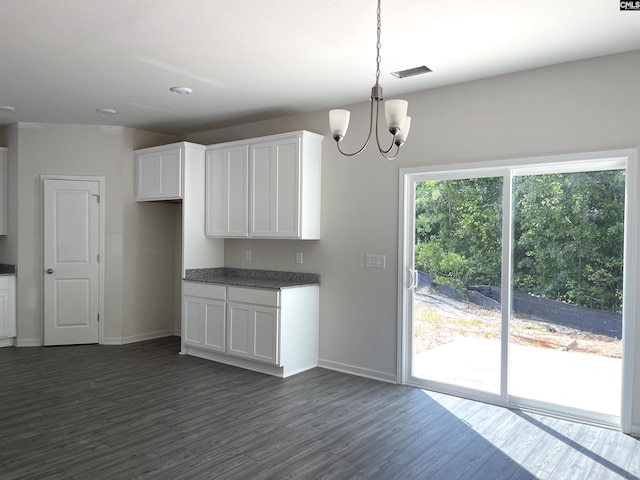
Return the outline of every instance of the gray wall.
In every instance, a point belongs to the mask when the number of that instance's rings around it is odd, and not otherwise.
[[[412,122],[411,134],[398,160],[387,162],[371,147],[359,157],[347,158],[337,154],[328,130],[327,112],[287,117],[276,120],[189,135],[189,141],[207,144],[302,129],[324,134],[322,177],[322,239],[318,241],[294,241],[226,240],[225,266],[316,272],[321,274],[320,335],[320,357],[324,365],[387,380],[396,379],[397,298],[398,286],[398,172],[400,168],[638,147],[640,143],[640,91],[636,87],[640,82],[640,50],[629,53],[564,64],[407,95]],[[352,124],[343,147],[349,150],[365,138],[368,102],[349,107]],[[364,252],[386,254],[387,266],[384,270],[364,268]],[[639,379],[635,386],[634,424],[640,424],[640,383]],[[304,251],[304,265],[295,265],[295,251]],[[252,262],[244,261],[244,249],[252,249]],[[640,345],[640,324],[636,329],[636,344]],[[638,354],[636,369],[640,371],[640,358]]]
[[[105,343],[117,343],[137,340],[174,332],[173,297],[177,285],[174,268],[175,242],[175,205],[134,203],[134,149],[173,142],[175,137],[125,128],[81,125],[21,123],[8,127],[9,167],[9,235],[0,241],[0,262],[18,264],[17,293],[18,345],[36,345],[42,342],[42,271],[41,174],[64,175],[93,175],[106,177]]]

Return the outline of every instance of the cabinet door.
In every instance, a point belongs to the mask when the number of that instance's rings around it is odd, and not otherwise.
[[[251,202],[250,235],[256,237],[267,237],[300,238],[299,204],[300,184],[300,137],[296,136],[276,141],[252,145],[250,151],[251,190],[250,188]]]
[[[234,148],[206,151],[206,235],[216,237],[248,237],[248,146],[239,146]]]
[[[226,338],[225,329],[226,322],[225,313],[226,302],[215,300],[206,300],[203,307],[204,311],[204,347],[208,350],[221,352],[225,352],[225,343]]]
[[[228,332],[227,342],[228,346],[227,353],[237,356],[272,364],[279,364],[278,339],[278,309],[238,303],[229,303]]]
[[[182,149],[178,148],[174,148],[159,152],[155,152],[143,153],[136,156],[137,170],[137,201],[149,200],[180,199],[182,196]]]
[[[184,305],[183,319],[184,323],[183,342],[188,345],[204,348],[208,350],[221,352],[225,351],[225,301],[185,296],[183,301]]]
[[[7,235],[7,193],[8,167],[7,150],[4,148],[0,148],[0,235]]]
[[[0,338],[7,337],[16,337],[16,319],[14,306],[15,298],[15,276],[0,276]]]
[[[183,308],[182,319],[183,323],[182,340],[184,344],[196,346],[203,346],[203,340],[204,319],[203,308],[203,300],[199,298],[185,296],[183,299]]]
[[[6,290],[0,292],[0,338],[5,337],[10,337],[15,336],[15,332],[12,331],[12,324],[9,313],[9,292]]]

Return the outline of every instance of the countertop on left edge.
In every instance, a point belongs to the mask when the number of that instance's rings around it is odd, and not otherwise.
[[[6,264],[0,263],[0,275],[16,275],[17,273],[17,269],[16,265]]]

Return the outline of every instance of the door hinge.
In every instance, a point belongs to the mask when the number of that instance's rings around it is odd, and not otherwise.
[[[100,315],[98,312],[97,317],[97,321],[100,322]]]
[[[96,197],[97,201],[97,203],[100,203],[100,195],[96,194],[93,195]]]
[[[99,264],[100,260],[100,254],[97,254],[97,261]]]

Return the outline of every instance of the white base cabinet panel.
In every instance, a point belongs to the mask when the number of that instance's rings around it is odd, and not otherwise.
[[[15,308],[15,276],[11,275],[6,275],[0,276],[0,347],[15,345],[16,329],[17,331]]]
[[[318,366],[319,285],[312,285],[281,289],[264,289],[217,285],[184,281],[183,286],[182,329],[182,353],[187,354],[281,377],[285,377]]]

